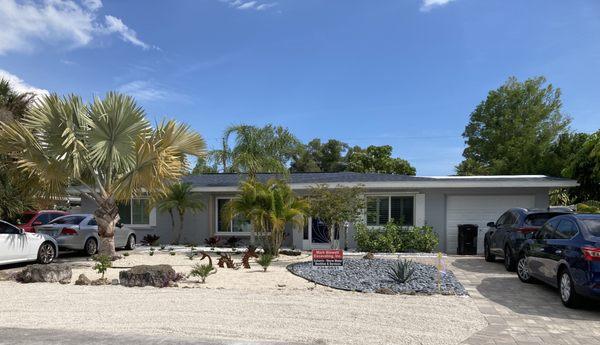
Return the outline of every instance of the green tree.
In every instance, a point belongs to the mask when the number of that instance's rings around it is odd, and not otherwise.
[[[308,144],[304,145],[294,158],[291,167],[291,172],[338,172],[346,170],[346,163],[344,154],[349,148],[348,144],[334,139],[330,139],[323,144],[320,139],[313,139]]]
[[[18,163],[6,155],[0,155],[0,218],[14,220],[25,210],[35,208],[36,204],[28,185],[28,178],[12,171],[11,166]],[[0,121],[5,122],[20,121],[33,102],[35,95],[30,93],[19,93],[13,89],[7,80],[0,79]]]
[[[467,146],[463,153],[464,160],[456,168],[458,175],[491,174],[530,174],[545,173],[544,160],[547,154],[560,135],[567,133],[570,119],[562,113],[561,90],[547,83],[545,78],[539,77],[520,82],[516,78],[512,77],[498,89],[490,91],[485,101],[481,102],[471,114],[463,135]]]
[[[327,185],[322,184],[311,187],[308,199],[310,207],[309,213],[313,218],[317,218],[327,224],[331,248],[340,247],[335,242],[335,230],[344,231],[344,249],[347,249],[347,224],[355,223],[361,219],[362,212],[366,206],[366,201],[364,197],[364,189],[360,186],[349,187],[339,185],[334,188],[329,188]]]
[[[572,189],[572,194],[576,202],[585,202],[589,200],[600,200],[600,130],[591,135],[590,134],[580,148],[570,161],[563,171],[563,174],[567,177],[572,178],[577,180],[580,186]]]
[[[218,171],[218,166],[216,162],[212,162],[210,156],[210,152],[207,159],[207,157],[198,157],[195,165],[191,172],[191,174],[196,174],[217,173]]]
[[[368,146],[365,150],[357,146],[350,149],[347,155],[347,160],[348,164],[347,169],[349,171],[363,173],[384,173],[393,174],[416,175],[416,169],[406,160],[399,158],[392,158],[392,147],[388,145],[383,146]]]
[[[223,166],[224,172],[239,172],[252,174],[269,172],[272,173],[283,173],[287,171],[289,162],[299,148],[300,143],[296,137],[286,128],[269,124],[263,127],[259,127],[248,125],[239,125],[230,127],[225,131],[223,143],[223,148],[220,152],[223,162],[231,161],[231,167]],[[235,145],[229,149],[227,144],[233,136]]]
[[[258,235],[265,253],[277,256],[283,240],[286,224],[290,223],[301,228],[304,223],[305,215],[308,209],[308,204],[303,200],[296,197],[287,183],[278,179],[271,179],[264,183],[251,178],[241,183],[238,196],[227,203],[224,209],[223,223],[226,227],[234,218],[239,217],[249,220],[252,224],[251,243],[255,243],[255,236]]]
[[[31,193],[39,192],[53,198],[66,196],[68,187],[72,187],[97,204],[94,214],[98,225],[98,232],[101,239],[100,252],[115,258],[114,230],[119,218],[117,201],[128,202],[132,196],[143,194],[159,195],[165,192],[168,185],[177,181],[187,169],[185,155],[203,156],[205,146],[204,140],[188,126],[171,121],[163,122],[152,128],[146,118],[145,113],[131,97],[111,92],[103,99],[97,98],[87,107],[79,97],[73,95],[63,98],[54,94],[44,98],[42,102],[28,110],[22,122],[0,122],[0,152],[20,162],[15,168],[24,175],[34,179],[35,185],[30,185]]]
[[[179,244],[181,240],[181,236],[183,232],[185,213],[189,210],[195,213],[204,209],[205,205],[200,199],[197,193],[192,192],[192,185],[188,183],[176,183],[169,185],[167,192],[157,203],[157,209],[162,212],[168,212],[171,219],[172,230],[175,235],[174,237],[173,244]],[[179,215],[179,226],[177,232],[175,229],[175,225],[174,210]]]

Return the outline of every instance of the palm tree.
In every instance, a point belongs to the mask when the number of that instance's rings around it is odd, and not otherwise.
[[[251,175],[261,172],[286,173],[288,171],[287,164],[297,151],[301,145],[297,138],[286,128],[279,126],[274,126],[270,124],[261,128],[249,125],[239,125],[230,127],[224,132],[223,149],[219,153],[225,163],[230,159],[231,163],[230,169],[237,172],[247,173]],[[235,135],[235,145],[231,150],[227,146],[231,135]]]
[[[16,169],[31,180],[30,189],[50,197],[65,197],[68,187],[74,188],[84,196],[96,202],[97,206],[94,212],[101,240],[99,252],[117,258],[114,246],[114,228],[120,218],[117,205],[118,201],[128,202],[132,196],[147,194],[154,196],[164,194],[169,184],[178,181],[187,168],[186,155],[203,156],[205,145],[204,139],[188,126],[171,121],[163,121],[152,128],[146,118],[144,110],[136,104],[132,97],[111,92],[103,99],[97,98],[88,106],[84,105],[80,97],[72,95],[62,98],[54,94],[48,96],[27,112],[22,121],[0,122],[0,152],[8,155],[17,161]]]
[[[0,121],[7,121],[15,119],[18,120],[24,115],[26,111],[33,103],[36,95],[32,93],[20,93],[14,90],[10,85],[8,81],[4,79],[0,79]]]
[[[252,223],[251,243],[255,243],[255,234],[258,233],[264,250],[267,254],[277,255],[284,238],[285,224],[290,223],[302,227],[308,207],[307,202],[296,197],[287,183],[277,179],[271,179],[264,184],[252,178],[241,183],[239,195],[227,203],[224,209],[223,221],[227,226],[233,218],[240,217],[248,220]]]
[[[171,218],[172,229],[175,234],[173,244],[179,244],[183,230],[183,223],[185,214],[188,209],[194,212],[200,211],[204,209],[204,203],[198,198],[198,194],[192,192],[192,185],[188,183],[176,183],[169,186],[166,195],[158,202],[157,207],[159,211],[168,212]],[[177,231],[175,231],[175,224],[174,211],[177,211],[179,218],[179,227]]]

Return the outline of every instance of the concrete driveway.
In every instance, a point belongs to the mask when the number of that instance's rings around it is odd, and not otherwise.
[[[520,281],[515,273],[506,271],[501,262],[488,263],[481,257],[449,257],[449,267],[465,287],[490,325],[466,340],[465,344],[582,344],[600,344],[600,304],[592,302],[579,309],[570,309],[563,306],[556,290],[544,284],[525,284]]]

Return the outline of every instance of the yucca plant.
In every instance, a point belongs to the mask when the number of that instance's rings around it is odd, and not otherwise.
[[[410,281],[414,278],[413,275],[415,271],[414,263],[410,260],[403,259],[391,265],[388,269],[387,274],[389,278],[398,283],[406,283]]]
[[[217,270],[210,264],[197,264],[192,267],[191,273],[190,271],[190,276],[197,277],[201,278],[201,283],[205,283],[206,278],[211,274],[215,274]]]
[[[264,252],[257,260],[257,262],[263,269],[265,273],[272,262],[273,258],[273,257],[271,254],[265,253]]]
[[[97,206],[94,212],[100,238],[100,253],[117,258],[114,243],[115,226],[120,220],[117,202],[128,202],[134,196],[146,193],[154,197],[166,194],[168,186],[178,181],[188,168],[186,155],[202,156],[205,152],[205,143],[202,137],[186,125],[171,121],[163,121],[152,128],[144,111],[131,96],[110,92],[102,99],[97,97],[90,105],[85,105],[80,97],[73,95],[61,97],[55,94],[49,95],[27,111],[21,121],[0,121],[0,154],[5,154],[18,163],[13,167],[30,181],[30,190],[48,198],[64,198],[68,188],[76,189],[81,195],[95,201]]]

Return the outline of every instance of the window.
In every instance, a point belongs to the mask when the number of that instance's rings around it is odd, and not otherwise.
[[[66,216],[55,219],[50,223],[52,224],[68,224],[77,225],[81,223],[85,218],[84,216]]]
[[[558,236],[557,238],[556,230],[558,223],[557,221],[548,221],[540,230],[540,238],[545,239],[552,239],[559,238]]]
[[[95,218],[91,218],[88,222],[88,226],[97,226],[97,222],[96,222]]]
[[[228,226],[224,226],[224,217],[223,213],[226,203],[232,199],[228,198],[217,198],[217,208],[218,214],[216,227],[217,231],[222,233],[225,232],[250,233],[252,229],[252,227],[249,221],[241,217],[236,217],[229,222]]]
[[[17,228],[9,224],[2,222],[0,222],[0,234],[19,234],[20,232],[21,231]]]
[[[559,224],[557,229],[558,231],[556,232],[557,238],[564,239],[569,239],[576,235],[578,233],[578,229],[577,227],[572,221],[568,220],[562,220]]]
[[[120,222],[124,224],[138,224],[143,225],[150,224],[150,215],[149,200],[144,198],[138,199],[133,199],[128,203],[118,203],[119,212],[120,218]]]
[[[376,197],[367,197],[367,225],[372,226],[382,226],[391,221],[410,226],[414,225],[414,196],[386,196],[382,197],[378,196]]]
[[[44,213],[43,213],[39,215],[34,222],[39,222],[42,224],[46,224],[51,220],[50,218],[50,214]]]
[[[600,237],[600,219],[583,219],[582,221],[585,225],[592,236],[596,237]]]
[[[524,225],[527,226],[542,226],[545,222],[554,217],[558,215],[559,214],[553,213],[539,213],[537,214],[531,214],[526,217]]]

